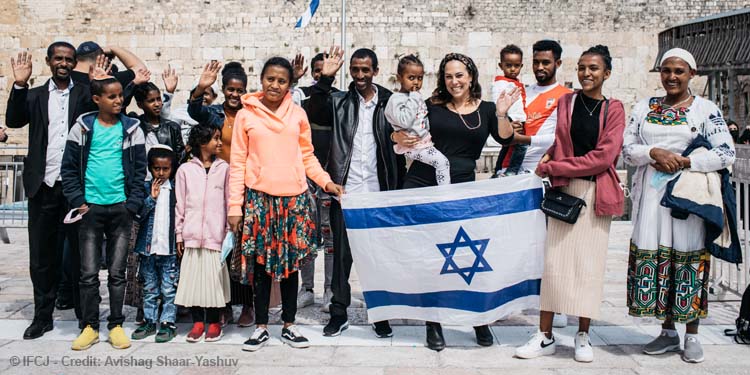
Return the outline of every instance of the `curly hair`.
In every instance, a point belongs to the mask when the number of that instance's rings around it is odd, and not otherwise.
[[[200,146],[209,143],[213,137],[215,132],[220,132],[220,129],[207,125],[199,124],[191,128],[188,138],[188,144],[191,148],[190,153],[195,157],[199,158],[201,154]]]
[[[473,60],[468,56],[458,53],[448,53],[441,62],[439,68],[437,86],[429,100],[432,105],[445,105],[452,100],[452,96],[447,90],[445,82],[445,68],[448,62],[455,61],[461,62],[466,68],[471,77],[470,92],[470,98],[477,100],[481,100],[482,90],[478,81],[479,77],[479,72]]]

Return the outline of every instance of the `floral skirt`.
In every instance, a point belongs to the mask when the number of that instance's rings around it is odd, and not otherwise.
[[[265,271],[276,280],[285,279],[295,272],[312,259],[317,250],[318,242],[316,227],[314,219],[313,200],[310,194],[304,193],[297,196],[281,197],[274,196],[248,188],[246,197],[244,221],[242,232],[242,249],[247,279],[251,278],[254,261],[265,266]]]

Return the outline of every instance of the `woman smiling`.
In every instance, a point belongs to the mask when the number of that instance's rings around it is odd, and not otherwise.
[[[539,332],[533,335],[529,342],[516,350],[516,356],[525,359],[554,354],[556,345],[552,327],[554,313],[579,316],[579,328],[575,340],[575,361],[593,362],[593,353],[588,334],[591,318],[598,318],[603,291],[610,224],[613,216],[622,214],[624,199],[615,167],[622,146],[625,123],[624,107],[619,100],[606,98],[602,93],[603,84],[611,76],[612,62],[607,46],[597,45],[584,52],[579,59],[577,67],[578,80],[582,87],[580,91],[564,95],[559,102],[555,141],[537,166],[536,173],[541,177],[549,177],[553,187],[586,202],[575,224],[569,224],[552,217],[549,218],[540,299],[540,321]]]

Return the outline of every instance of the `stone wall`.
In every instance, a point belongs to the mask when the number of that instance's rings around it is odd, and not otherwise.
[[[699,17],[750,6],[750,0],[702,1],[673,0],[656,2],[641,0],[614,1],[546,0],[521,1],[517,0],[409,1],[348,0],[347,9],[348,30],[345,46],[349,52],[358,47],[374,48],[381,60],[381,71],[375,82],[394,89],[397,55],[417,52],[426,64],[427,78],[423,92],[428,93],[434,88],[436,71],[440,60],[448,52],[463,52],[473,57],[479,67],[486,98],[492,77],[498,73],[499,50],[508,43],[518,44],[525,51],[522,81],[532,83],[530,51],[532,43],[543,38],[557,39],[564,48],[562,67],[557,80],[577,86],[574,65],[582,51],[595,44],[607,44],[614,58],[613,77],[605,84],[605,94],[623,100],[628,108],[639,98],[658,94],[660,85],[657,75],[650,73],[657,51],[656,33],[673,25]],[[76,45],[85,40],[125,47],[139,55],[153,72],[157,84],[161,85],[159,74],[169,63],[181,74],[178,99],[182,102],[205,61],[212,59],[241,61],[248,69],[251,90],[259,86],[258,74],[264,60],[274,55],[291,56],[300,51],[308,58],[340,39],[340,0],[323,0],[311,24],[304,30],[293,30],[293,24],[306,7],[306,0],[140,0],[119,2],[98,0],[3,0],[0,4],[0,88],[0,120],[4,121],[4,109],[12,79],[9,57],[20,50],[30,50],[34,57],[34,86],[48,78],[49,72],[43,60],[46,46],[54,40],[67,40]],[[10,131],[12,143],[25,143],[25,130]],[[699,93],[703,91],[702,80],[693,84]]]

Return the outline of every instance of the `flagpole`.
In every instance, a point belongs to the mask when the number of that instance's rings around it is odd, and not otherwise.
[[[341,47],[345,52],[347,48],[346,41],[346,0],[342,0],[341,5]],[[346,78],[347,62],[346,56],[344,56],[342,68],[340,70],[339,85],[341,90],[344,91],[346,90]]]

